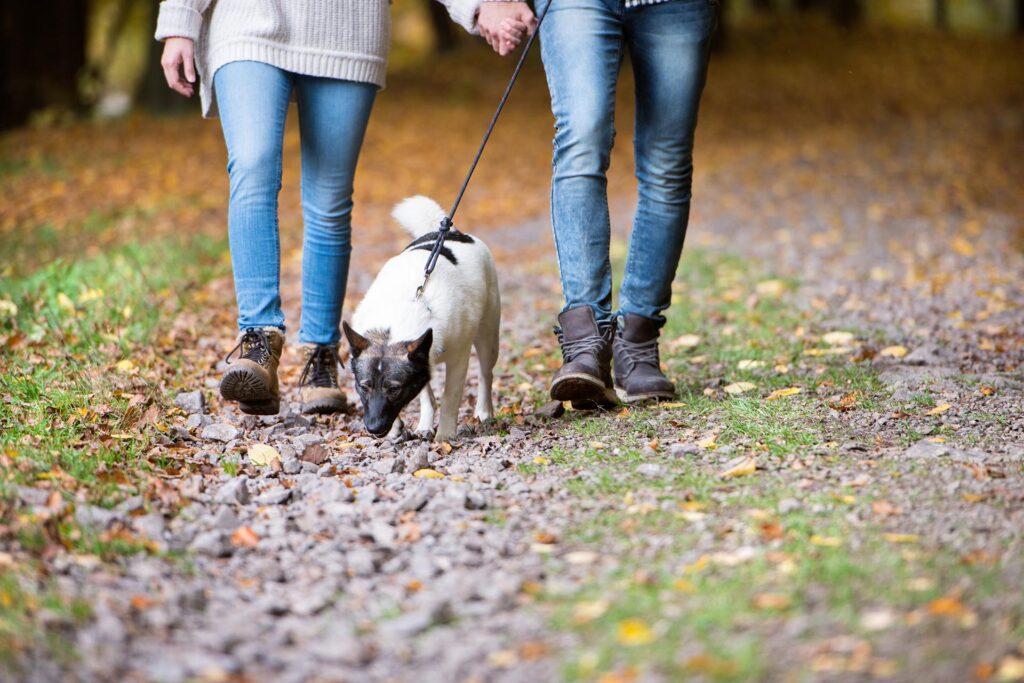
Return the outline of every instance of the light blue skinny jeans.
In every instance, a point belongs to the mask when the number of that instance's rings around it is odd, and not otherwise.
[[[301,193],[304,225],[302,271],[302,302],[299,340],[304,343],[333,344],[339,340],[339,324],[346,287],[351,248],[351,212],[355,168],[377,88],[371,84],[295,74],[261,62],[239,60],[219,68],[213,79],[228,156],[230,187],[228,229],[240,330],[259,327],[286,328],[280,294],[280,247],[278,223],[278,197],[281,186],[283,137],[291,93],[295,91],[298,108],[301,151]]]
[[[676,0],[626,9],[622,0],[554,0],[541,29],[542,55],[551,97],[555,126],[551,207],[553,229],[567,309],[590,304],[599,323],[612,320],[612,268],[609,256],[610,229],[606,173],[615,136],[614,109],[617,81],[624,52],[628,47],[635,79],[635,122],[634,139],[638,200],[616,315],[631,313],[665,323],[661,312],[671,304],[671,284],[678,266],[689,217],[693,143],[699,103],[706,78],[710,41],[716,26],[716,0]]]

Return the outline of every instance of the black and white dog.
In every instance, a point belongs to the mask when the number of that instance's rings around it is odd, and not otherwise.
[[[422,284],[424,267],[437,236],[436,231],[445,212],[434,200],[418,195],[398,204],[391,215],[415,238],[411,244],[385,264],[354,313],[351,326],[346,322],[343,329],[351,349],[351,364],[358,394],[363,404],[365,428],[376,437],[388,435],[403,408],[418,394],[421,412],[416,432],[427,434],[432,431],[436,402],[430,383],[432,367],[445,364],[444,387],[435,441],[448,441],[455,437],[459,406],[464,392],[471,347],[476,349],[480,372],[480,382],[475,414],[482,422],[493,417],[492,382],[499,344],[500,298],[496,268],[490,251],[481,240],[453,229],[448,235],[434,271],[419,297],[416,289]]]

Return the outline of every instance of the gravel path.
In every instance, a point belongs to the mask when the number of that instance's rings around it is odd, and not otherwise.
[[[216,402],[215,357],[223,351],[220,338],[199,337],[187,371],[206,386],[178,395],[160,451],[174,456],[181,466],[164,480],[167,500],[132,498],[113,511],[79,507],[78,520],[100,529],[125,528],[148,540],[156,554],[132,556],[112,566],[69,555],[57,557],[52,569],[63,591],[88,597],[95,619],[72,636],[80,658],[71,677],[91,681],[543,681],[559,679],[563,662],[580,645],[579,636],[553,631],[545,596],[563,595],[613,574],[621,562],[652,559],[673,542],[653,531],[617,537],[600,547],[561,538],[615,509],[608,500],[579,498],[569,484],[597,473],[576,466],[532,468],[554,449],[576,453],[589,442],[576,415],[560,422],[536,413],[549,368],[530,360],[554,348],[550,330],[560,300],[546,220],[482,233],[498,256],[505,305],[498,381],[500,426],[466,425],[475,381],[463,406],[464,424],[454,448],[412,440],[394,443],[362,436],[359,415],[314,420],[297,414],[298,353],[289,348],[282,371],[287,393],[279,416],[254,419]],[[898,672],[850,664],[861,650],[835,635],[814,604],[764,636],[768,680],[816,661],[805,680],[966,680],[974,662],[1012,656],[1024,577],[1024,424],[1021,417],[1024,279],[1020,196],[1009,193],[1005,169],[1018,169],[1021,156],[992,142],[1022,139],[1019,115],[962,107],[921,126],[899,117],[867,146],[849,131],[793,130],[785,141],[708,131],[711,149],[701,149],[691,246],[740,258],[759,272],[799,281],[793,301],[814,331],[847,330],[887,396],[872,410],[832,410],[819,419],[830,439],[771,465],[773,474],[801,493],[841,484],[884,498],[905,531],[956,554],[994,557],[1003,583],[973,607],[974,625],[919,633],[896,627],[871,656],[905,657]],[[744,443],[718,449],[701,447],[692,427],[655,411],[648,425],[644,465],[607,471],[610,477],[638,477],[634,507],[680,467],[713,474],[743,452]],[[751,542],[737,533],[736,509],[694,523],[698,539],[677,558],[691,562],[704,553],[737,553]],[[359,252],[351,301],[365,288],[389,249],[379,245]],[[227,309],[178,322],[178,329],[226,330]],[[949,408],[925,419],[903,411],[923,393]],[[29,680],[69,680],[58,663],[33,661]],[[286,300],[296,300],[298,262],[286,264]],[[933,663],[932,654],[946,649],[967,653],[953,664]],[[779,503],[780,515],[805,507],[795,495]],[[625,226],[630,202],[620,199],[617,226]],[[867,522],[870,512],[847,515],[854,528]],[[672,680],[656,670],[646,670],[640,680]],[[720,395],[721,381],[692,388]],[[596,429],[615,436],[614,415]]]

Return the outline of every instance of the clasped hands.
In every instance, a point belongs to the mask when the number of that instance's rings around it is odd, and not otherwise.
[[[477,23],[480,33],[491,47],[501,56],[507,55],[517,48],[523,38],[529,36],[536,29],[537,20],[527,2],[485,1],[481,3],[477,18]]]

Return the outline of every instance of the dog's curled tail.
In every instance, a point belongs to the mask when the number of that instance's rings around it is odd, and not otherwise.
[[[425,196],[417,195],[406,199],[397,204],[392,211],[392,217],[415,238],[419,237],[437,230],[441,221],[447,214],[442,207],[433,200]]]

